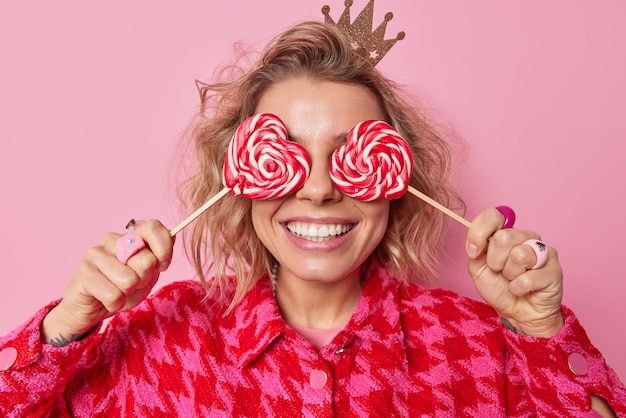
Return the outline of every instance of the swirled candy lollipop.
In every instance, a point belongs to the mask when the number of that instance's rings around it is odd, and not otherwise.
[[[347,142],[333,153],[331,164],[331,179],[344,194],[363,201],[374,201],[382,198],[393,199],[401,197],[408,191],[468,228],[471,223],[462,217],[413,187],[409,183],[413,163],[412,154],[407,142],[394,128],[385,122],[371,120],[362,122],[354,127],[348,135]]]
[[[272,199],[285,196],[298,190],[304,183],[310,172],[310,161],[307,153],[299,144],[288,141],[286,128],[280,119],[272,114],[262,113],[253,116],[245,120],[240,126],[230,142],[223,169],[223,180],[225,186],[232,189],[232,194],[254,199]]]
[[[332,155],[330,176],[335,185],[345,194],[356,199],[366,201],[375,201],[383,198],[392,199],[399,198],[407,191],[413,163],[411,151],[408,144],[393,127],[383,121],[368,120],[358,124],[348,134],[347,142],[336,150]]]
[[[310,172],[310,159],[305,150],[298,144],[288,141],[286,128],[281,120],[277,116],[266,113],[250,116],[241,124],[233,136],[229,145],[223,168],[223,180],[224,188],[169,232],[174,236],[231,190],[233,195],[241,195],[253,199],[271,199],[285,196],[298,190],[304,183]]]

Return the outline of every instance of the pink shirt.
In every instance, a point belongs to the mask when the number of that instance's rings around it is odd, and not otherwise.
[[[0,373],[0,416],[48,416],[105,417],[118,416],[149,417],[169,416],[238,417],[362,417],[366,416],[405,417],[473,417],[588,416],[591,391],[605,398],[618,414],[626,417],[626,389],[589,340],[571,311],[564,307],[565,327],[555,338],[541,339],[519,336],[503,328],[493,310],[487,305],[444,290],[423,288],[416,285],[402,286],[382,270],[375,271],[366,279],[358,305],[347,326],[319,351],[306,339],[286,325],[273,298],[269,278],[263,277],[228,317],[212,299],[204,301],[203,287],[194,281],[170,284],[132,311],[117,315],[103,331],[61,348],[39,343],[41,321],[53,304],[39,312],[31,321],[0,340],[0,350],[16,347],[18,355],[15,365]],[[581,357],[587,372],[579,376],[570,370],[569,360],[573,352]]]
[[[305,338],[318,349],[320,349],[326,346],[331,343],[334,338],[345,326],[345,324],[337,327],[322,329],[313,328],[298,326],[290,323],[286,323],[288,327],[294,330]]]

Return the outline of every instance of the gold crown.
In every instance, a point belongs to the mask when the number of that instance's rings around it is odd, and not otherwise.
[[[405,35],[403,31],[398,33],[396,37],[391,39],[384,39],[387,23],[394,17],[391,12],[386,13],[383,22],[372,32],[374,0],[370,0],[365,7],[359,14],[352,24],[350,21],[350,8],[353,4],[353,0],[346,0],[344,12],[336,23],[329,15],[330,8],[327,4],[322,8],[322,12],[325,17],[325,23],[334,25],[346,35],[350,41],[354,50],[360,55],[370,61],[375,66],[393,46],[399,40],[404,39]]]

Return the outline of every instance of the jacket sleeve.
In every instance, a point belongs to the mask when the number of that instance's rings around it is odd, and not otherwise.
[[[60,301],[56,301],[42,309],[25,324],[0,339],[0,356],[4,364],[0,364],[0,416],[7,417],[35,416],[39,417],[54,416],[69,416],[62,394],[68,381],[73,374],[82,356],[93,345],[99,330],[93,331],[81,341],[74,342],[63,347],[57,347],[40,342],[40,330],[43,319],[47,314]]]
[[[507,372],[511,386],[523,386],[527,401],[536,416],[559,417],[565,416],[576,417],[586,417],[599,416],[590,410],[591,393],[604,398],[619,417],[626,417],[626,388],[614,371],[606,363],[602,355],[591,343],[585,331],[570,309],[563,307],[562,312],[565,322],[563,329],[553,338],[535,338],[516,334],[508,330],[504,330],[507,353]]]

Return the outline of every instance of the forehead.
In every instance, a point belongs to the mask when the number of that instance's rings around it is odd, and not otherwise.
[[[283,120],[292,138],[300,140],[317,140],[333,138],[340,138],[345,141],[345,136],[353,126],[365,120],[384,120],[384,114],[374,94],[365,87],[356,84],[322,81],[303,77],[283,81],[273,86],[263,94],[256,109],[256,113],[266,112],[274,114]]]

